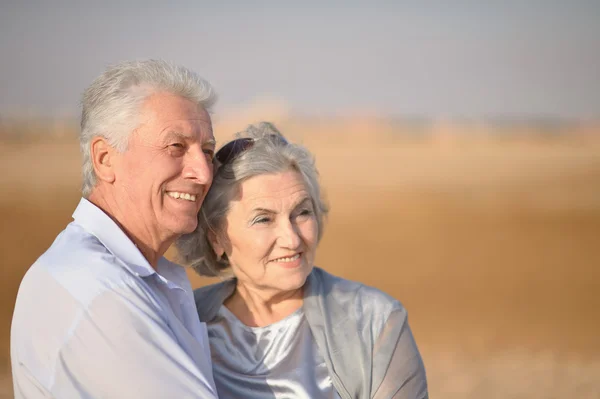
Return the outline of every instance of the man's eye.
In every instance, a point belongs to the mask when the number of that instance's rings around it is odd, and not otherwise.
[[[214,156],[215,153],[213,149],[207,149],[203,150],[203,151],[205,155],[206,155],[209,160],[211,160],[215,157]]]
[[[186,146],[182,143],[173,143],[169,145],[171,148],[178,149],[184,149],[185,147]]]

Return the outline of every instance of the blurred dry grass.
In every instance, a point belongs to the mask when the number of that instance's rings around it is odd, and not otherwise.
[[[286,134],[308,146],[316,155],[325,191],[332,209],[317,259],[320,266],[340,275],[372,284],[399,298],[409,310],[411,324],[427,365],[432,397],[449,398],[600,398],[600,248],[600,129],[594,127],[560,126],[544,133],[526,126],[437,125],[405,124],[370,118],[331,120],[282,119],[279,125]],[[2,223],[0,242],[4,274],[0,294],[0,374],[9,375],[8,343],[10,319],[18,284],[27,267],[49,246],[58,232],[67,224],[79,198],[79,152],[70,123],[54,126],[54,134],[39,135],[41,128],[20,127],[25,133],[14,134],[14,126],[0,134],[0,216]],[[221,141],[246,124],[242,119],[216,123],[216,135]],[[10,397],[11,389],[8,377],[0,380],[0,397]],[[191,275],[194,286],[208,282]]]

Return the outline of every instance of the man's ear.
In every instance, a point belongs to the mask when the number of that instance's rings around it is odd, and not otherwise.
[[[91,158],[95,173],[98,179],[112,184],[115,181],[114,158],[116,151],[108,142],[104,137],[96,136],[91,143]]]

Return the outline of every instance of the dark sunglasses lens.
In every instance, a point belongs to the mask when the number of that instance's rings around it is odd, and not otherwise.
[[[234,158],[242,152],[249,148],[253,144],[253,139],[249,138],[242,138],[231,141],[224,146],[216,153],[215,158],[222,164],[226,163]]]
[[[219,163],[224,164],[233,160],[240,154],[253,146],[255,140],[252,138],[241,138],[232,141],[223,146],[215,155],[215,157]],[[287,145],[288,143],[286,139],[282,136],[276,134],[269,136],[271,140],[275,140],[282,145]]]
[[[274,139],[281,145],[287,145],[289,144],[287,140],[282,136],[281,135],[277,135],[273,134],[275,135],[270,136]]]

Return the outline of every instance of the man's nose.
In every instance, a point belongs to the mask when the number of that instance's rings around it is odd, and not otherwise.
[[[213,172],[213,165],[211,160],[205,155],[203,151],[199,151],[199,153],[188,153],[183,170],[183,177],[186,179],[195,180],[196,183],[204,185],[210,184],[212,182]]]

